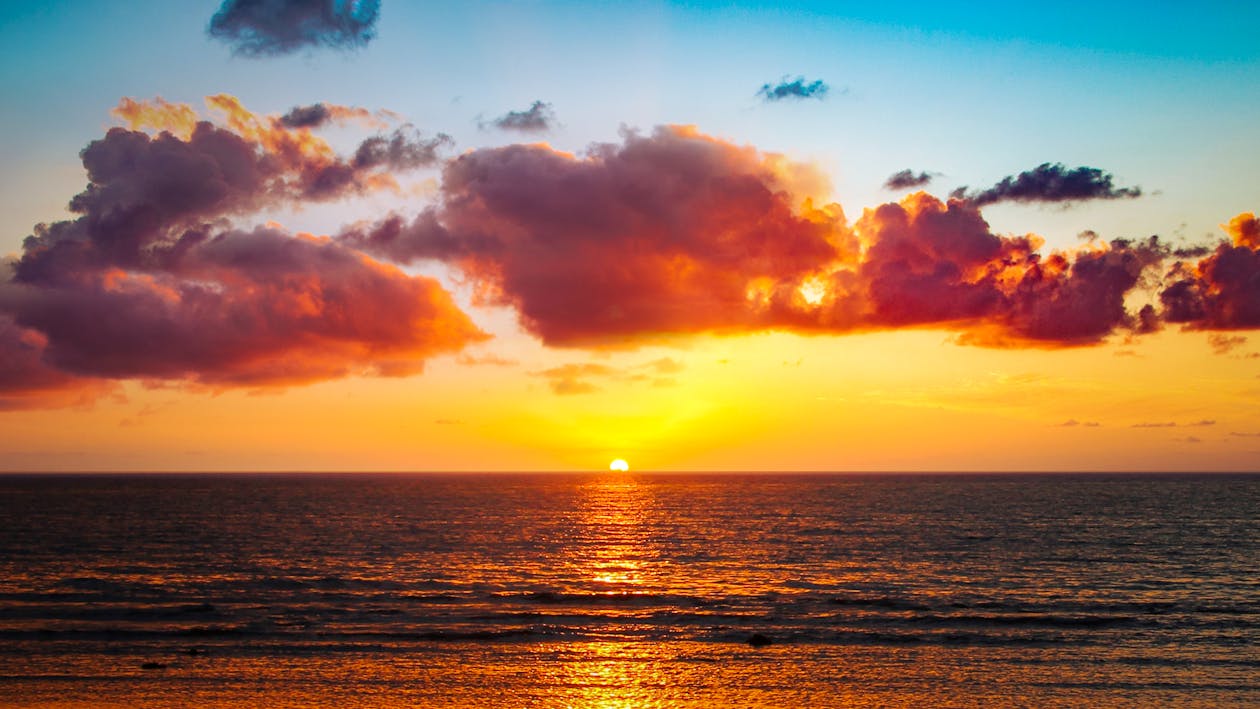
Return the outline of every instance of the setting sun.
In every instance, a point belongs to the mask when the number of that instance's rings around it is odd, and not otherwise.
[[[625,472],[629,470],[629,464],[623,459],[614,459],[609,466],[610,471]]]

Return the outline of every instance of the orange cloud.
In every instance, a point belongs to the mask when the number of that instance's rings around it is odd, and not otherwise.
[[[624,346],[702,332],[728,333],[779,329],[819,333],[911,327],[943,327],[966,333],[963,341],[994,346],[1063,346],[1096,343],[1119,327],[1136,327],[1150,319],[1128,313],[1123,302],[1143,270],[1163,256],[1161,244],[1091,243],[1067,253],[1042,254],[1040,238],[996,236],[973,203],[916,193],[869,211],[850,229],[838,204],[817,205],[806,187],[811,171],[776,156],[707,136],[688,126],[668,126],[647,135],[629,134],[622,144],[594,146],[584,158],[558,152],[545,145],[517,145],[469,152],[450,162],[444,170],[440,205],[408,223],[397,217],[341,235],[344,242],[394,260],[439,259],[459,266],[479,288],[485,302],[515,307],[525,328],[554,346]]]
[[[1260,327],[1260,224],[1253,213],[1244,213],[1235,217],[1223,227],[1230,238],[1230,242],[1222,242],[1215,251],[1192,266],[1182,262],[1175,264],[1167,276],[1170,283],[1160,294],[1166,320],[1196,329],[1217,330],[1251,329]]]
[[[229,228],[226,221],[279,203],[328,198],[387,178],[389,171],[424,160],[423,149],[401,134],[368,137],[353,158],[341,159],[318,137],[251,114],[229,95],[207,99],[225,115],[225,126],[192,119],[191,109],[157,99],[151,103],[124,100],[115,113],[132,125],[161,129],[157,135],[116,127],[80,152],[90,185],[69,202],[75,218],[36,227],[16,261],[5,264],[0,283],[0,401],[42,405],[46,393],[76,389],[83,392],[112,379],[166,380],[213,387],[286,385],[355,374],[402,375],[420,371],[426,358],[487,339],[434,279],[410,275],[327,238],[290,234],[274,225],[250,230]]]

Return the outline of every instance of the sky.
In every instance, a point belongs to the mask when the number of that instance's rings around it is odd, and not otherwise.
[[[417,2],[354,0],[76,1],[0,5],[0,445],[0,471],[600,470],[619,457],[637,471],[1252,471],[1260,469],[1260,142],[1260,46],[1252,36],[1260,8],[1236,4],[1056,3],[1052,6],[778,2]]]

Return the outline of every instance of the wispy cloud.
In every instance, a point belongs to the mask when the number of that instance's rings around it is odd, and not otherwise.
[[[785,76],[777,83],[767,83],[762,85],[756,94],[765,102],[776,102],[785,100],[824,99],[831,88],[821,79],[808,81],[801,75],[792,80]]]
[[[571,363],[535,372],[533,376],[545,378],[553,392],[559,395],[585,394],[602,390],[595,382],[617,381],[630,383],[645,382],[657,387],[673,386],[676,382],[670,375],[682,372],[686,367],[676,359],[666,357],[630,366],[616,367],[598,363]]]

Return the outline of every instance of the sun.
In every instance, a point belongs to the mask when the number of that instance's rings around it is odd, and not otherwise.
[[[623,459],[614,459],[609,466],[610,471],[625,472],[629,470],[629,464]]]

